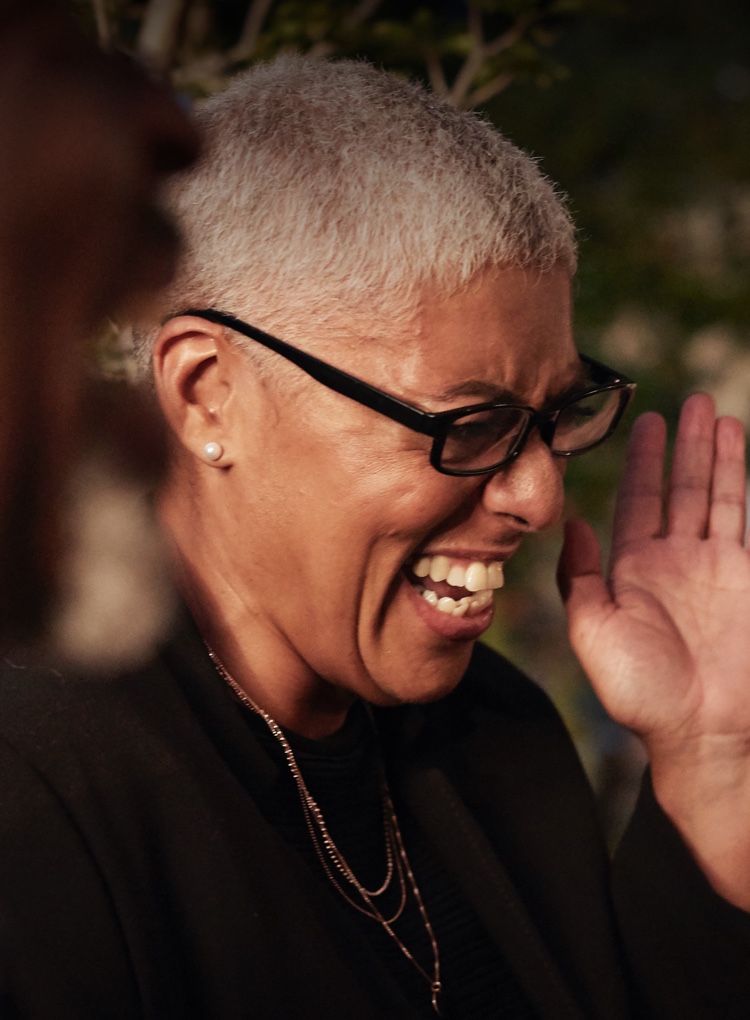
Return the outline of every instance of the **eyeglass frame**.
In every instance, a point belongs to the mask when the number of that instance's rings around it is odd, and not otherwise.
[[[579,354],[579,358],[593,374],[592,382],[598,374],[609,378],[610,382],[578,391],[565,400],[562,406],[546,411],[538,411],[530,406],[499,401],[485,402],[437,412],[426,411],[402,400],[226,312],[215,309],[190,309],[179,314],[204,319],[233,330],[257,342],[299,367],[308,375],[328,388],[418,433],[431,437],[430,464],[438,473],[458,477],[479,476],[496,472],[517,458],[523,450],[534,428],[538,428],[542,439],[553,456],[565,458],[582,454],[599,446],[614,432],[634,394],[637,383],[587,355]],[[440,460],[450,428],[457,420],[468,415],[502,408],[527,412],[528,418],[510,453],[498,463],[488,467],[469,469],[444,468]],[[620,404],[603,436],[579,450],[557,451],[551,447],[558,419],[568,406],[593,394],[621,390]]]

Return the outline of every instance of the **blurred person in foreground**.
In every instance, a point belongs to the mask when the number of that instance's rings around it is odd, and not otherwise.
[[[83,402],[85,345],[107,314],[135,307],[171,278],[177,252],[177,231],[159,206],[159,188],[169,173],[186,165],[198,149],[195,130],[176,102],[125,59],[102,54],[81,32],[67,9],[52,0],[0,0],[0,305],[3,315],[0,359],[0,632],[5,641],[32,638],[45,618],[56,587],[61,550],[60,517],[71,458],[80,448],[83,425],[94,433],[106,427],[102,419],[92,423],[92,402]],[[115,392],[96,398],[114,432],[139,419]],[[124,420],[119,426],[111,405],[115,401]],[[148,468],[154,459],[146,454],[142,459]]]
[[[646,741],[652,769],[612,870],[599,831],[592,796],[568,736],[542,690],[482,644],[506,562],[525,538],[560,519],[566,458],[604,442],[628,403],[632,382],[575,351],[569,297],[576,256],[570,216],[535,164],[486,123],[366,64],[285,59],[245,74],[199,112],[208,151],[173,189],[173,206],[187,242],[177,279],[136,335],[171,431],[170,463],[160,502],[187,610],[157,662],[124,676],[72,677],[17,669],[2,676],[0,791],[0,983],[4,1015],[43,1018],[417,1018],[725,1018],[743,1015],[750,955],[749,680],[750,561],[743,545],[744,481],[742,431],[698,395],[684,406],[662,522],[664,431],[660,418],[647,414],[635,426],[618,506],[611,576],[604,582],[592,533],[582,522],[569,526],[560,572],[574,643],[606,707]]]

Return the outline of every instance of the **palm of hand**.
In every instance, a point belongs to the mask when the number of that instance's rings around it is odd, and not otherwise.
[[[701,395],[690,398],[683,407],[668,486],[663,483],[665,424],[655,415],[641,416],[633,431],[615,515],[611,564],[608,581],[601,574],[597,539],[585,522],[573,521],[567,527],[559,574],[573,645],[602,701],[615,719],[642,735],[649,755],[654,795],[715,890],[735,905],[750,911],[750,642],[750,556],[744,542],[746,485],[743,428],[735,419],[715,419],[713,401]]]
[[[747,743],[750,722],[750,556],[744,546],[744,454],[740,425],[726,418],[715,425],[711,401],[697,396],[688,402],[680,425],[667,498],[663,498],[664,429],[657,417],[642,417],[634,430],[618,504],[608,585],[599,572],[596,539],[583,521],[569,524],[559,573],[567,604],[572,644],[606,709],[619,722],[643,736],[647,743],[683,748],[726,737]]]
[[[611,574],[610,585],[613,607],[597,627],[581,635],[577,650],[594,676],[607,671],[606,659],[617,666],[609,680],[598,690],[606,707],[621,723],[642,734],[728,734],[750,724],[750,556],[735,544],[715,538],[696,542],[678,535],[638,543],[623,551]]]

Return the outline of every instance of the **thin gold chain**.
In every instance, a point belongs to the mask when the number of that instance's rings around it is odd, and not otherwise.
[[[255,703],[227,670],[211,647],[206,642],[206,649],[218,673],[244,705],[264,720],[270,731],[282,748],[285,759],[296,785],[308,831],[318,858],[330,882],[349,904],[361,913],[379,923],[430,986],[434,1011],[440,1017],[438,998],[442,990],[438,944],[423,900],[407,855],[387,781],[381,764],[381,780],[386,858],[386,877],[378,889],[369,890],[359,881],[330,834],[321,810],[307,787],[292,748],[282,729],[268,713]],[[392,927],[403,913],[407,897],[407,879],[430,942],[433,960],[433,974],[429,974],[420,964]],[[399,904],[391,917],[385,917],[374,900],[390,888],[394,875],[399,885]],[[362,902],[355,901],[341,884],[337,874],[355,890]]]

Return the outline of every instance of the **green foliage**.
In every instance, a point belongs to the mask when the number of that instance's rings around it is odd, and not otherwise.
[[[549,53],[562,33],[578,20],[610,6],[609,0],[475,0],[471,2],[422,3],[417,0],[358,0],[251,0],[151,0],[139,5],[124,0],[75,0],[76,5],[108,41],[143,58],[190,95],[207,94],[221,86],[230,74],[249,63],[289,49],[314,55],[365,56],[395,71],[424,77],[456,105],[472,107],[487,101],[518,78],[548,85],[564,75],[564,68]]]

